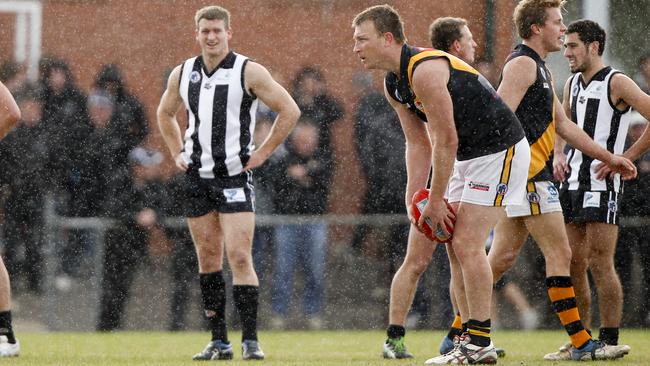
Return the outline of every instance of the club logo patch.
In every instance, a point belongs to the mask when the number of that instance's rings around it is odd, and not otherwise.
[[[201,78],[201,74],[197,71],[193,71],[190,75],[190,80],[192,83],[196,83],[200,82]]]
[[[614,200],[609,200],[608,203],[608,210],[611,212],[615,213],[617,210],[617,202]]]
[[[508,185],[503,183],[499,183],[497,187],[497,193],[500,195],[505,195],[508,191]]]
[[[572,94],[573,96],[577,96],[579,92],[579,85],[575,84],[572,90]]]
[[[527,195],[527,200],[531,203],[539,203],[540,199],[540,195],[538,193],[534,192],[529,192]]]

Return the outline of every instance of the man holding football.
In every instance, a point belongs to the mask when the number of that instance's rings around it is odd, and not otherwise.
[[[354,31],[354,51],[366,68],[385,70],[385,95],[398,115],[406,138],[407,185],[406,190],[407,209],[413,224],[422,230],[427,219],[431,227],[453,227],[454,242],[447,246],[456,296],[467,300],[459,309],[463,318],[468,320],[468,334],[451,353],[427,361],[434,364],[447,363],[450,358],[461,358],[473,363],[488,363],[496,361],[497,355],[490,339],[490,309],[492,286],[492,276],[484,248],[489,232],[503,214],[503,205],[522,203],[531,151],[522,128],[514,113],[501,100],[485,78],[462,60],[442,51],[413,47],[405,43],[402,22],[398,13],[387,4],[368,8],[356,16],[352,24]],[[403,343],[404,327],[390,323],[384,351],[385,358],[411,358]],[[431,169],[432,173],[429,197],[417,223],[412,216],[411,199],[416,191],[425,186]],[[415,246],[433,245],[426,237],[413,229],[410,234],[406,261]],[[401,301],[408,305],[412,299],[412,293],[400,299],[391,294],[391,300]],[[453,207],[453,211],[448,209],[445,197]],[[398,285],[394,280],[391,291]]]
[[[419,235],[412,235],[408,243],[407,256],[393,279],[389,308],[389,323],[394,327],[403,327],[408,313],[413,301],[420,277],[430,264],[433,254],[437,247]],[[476,43],[465,19],[450,17],[441,17],[433,21],[429,29],[429,33],[433,48],[444,51],[470,64],[474,62]],[[453,339],[453,335],[460,335],[457,330],[461,329],[460,314],[454,321],[454,328],[450,332],[449,339]],[[389,350],[385,343],[384,357],[391,358],[395,354]],[[455,307],[453,291],[450,296]],[[398,341],[389,337],[389,341],[394,343]],[[423,192],[427,197],[429,192]],[[415,216],[416,221],[420,216]],[[416,210],[414,213],[419,214]]]

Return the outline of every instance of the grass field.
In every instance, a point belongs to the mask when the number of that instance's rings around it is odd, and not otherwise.
[[[198,363],[191,360],[191,356],[207,343],[208,333],[163,333],[127,332],[110,334],[86,333],[19,333],[21,344],[21,357],[0,360],[1,365],[195,365]],[[425,360],[435,354],[443,332],[409,332],[406,339],[408,348],[416,357],[412,360],[384,360],[380,357],[381,345],[384,339],[384,331],[265,332],[259,334],[267,359],[258,363],[266,365],[422,365]],[[499,331],[494,339],[497,345],[506,349],[507,357],[498,361],[499,365],[545,365],[564,364],[568,362],[551,362],[540,360],[544,353],[554,350],[566,339],[561,331],[520,332],[512,331]],[[631,353],[622,360],[594,362],[599,365],[650,365],[650,330],[625,330],[621,336],[621,340],[632,347]],[[231,365],[250,365],[258,362],[241,360],[239,343],[235,341],[235,361],[212,361]],[[231,332],[231,340],[239,340],[239,333]],[[203,362],[198,364],[212,364],[212,362]]]

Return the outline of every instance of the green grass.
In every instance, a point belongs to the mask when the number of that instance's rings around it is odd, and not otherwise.
[[[1,365],[191,365],[214,363],[199,363],[191,361],[192,354],[200,350],[208,341],[208,333],[165,333],[126,332],[110,334],[86,333],[20,333],[21,357],[0,360]],[[422,365],[426,359],[436,354],[442,332],[409,331],[406,339],[408,348],[416,357],[412,360],[383,360],[380,355],[384,331],[349,331],[293,332],[264,332],[259,335],[268,359],[259,364],[269,365]],[[498,331],[494,338],[495,344],[507,350],[507,357],[498,361],[499,365],[549,365],[562,364],[567,362],[550,362],[541,360],[543,354],[555,350],[567,337],[560,331],[519,332],[515,331]],[[650,331],[636,330],[624,330],[620,340],[632,346],[632,352],[622,360],[611,362],[602,361],[593,363],[599,365],[650,365]],[[241,362],[239,343],[235,342],[235,361],[218,361],[226,365],[250,365],[258,362]],[[232,340],[237,340],[240,334],[233,332],[229,335]]]

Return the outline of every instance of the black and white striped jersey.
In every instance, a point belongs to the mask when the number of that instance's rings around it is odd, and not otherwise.
[[[191,169],[196,169],[202,178],[228,177],[240,174],[247,162],[254,147],[253,136],[258,99],[245,90],[244,75],[244,68],[249,58],[230,51],[214,71],[207,73],[201,56],[188,59],[182,64],[179,90],[188,114],[188,126],[184,136],[183,157]]]
[[[623,111],[619,111],[613,104],[610,98],[610,84],[612,76],[620,72],[610,67],[605,67],[595,74],[588,84],[585,83],[581,73],[574,74],[570,82],[570,100],[571,118],[581,128],[598,144],[614,154],[622,154],[629,125],[630,107]],[[566,183],[569,185],[568,190],[601,191],[608,191],[621,192],[621,182],[620,175],[616,174],[614,178],[603,180],[596,179],[596,166],[601,162],[583,154],[581,151],[572,148],[569,153],[568,160],[571,171]]]

